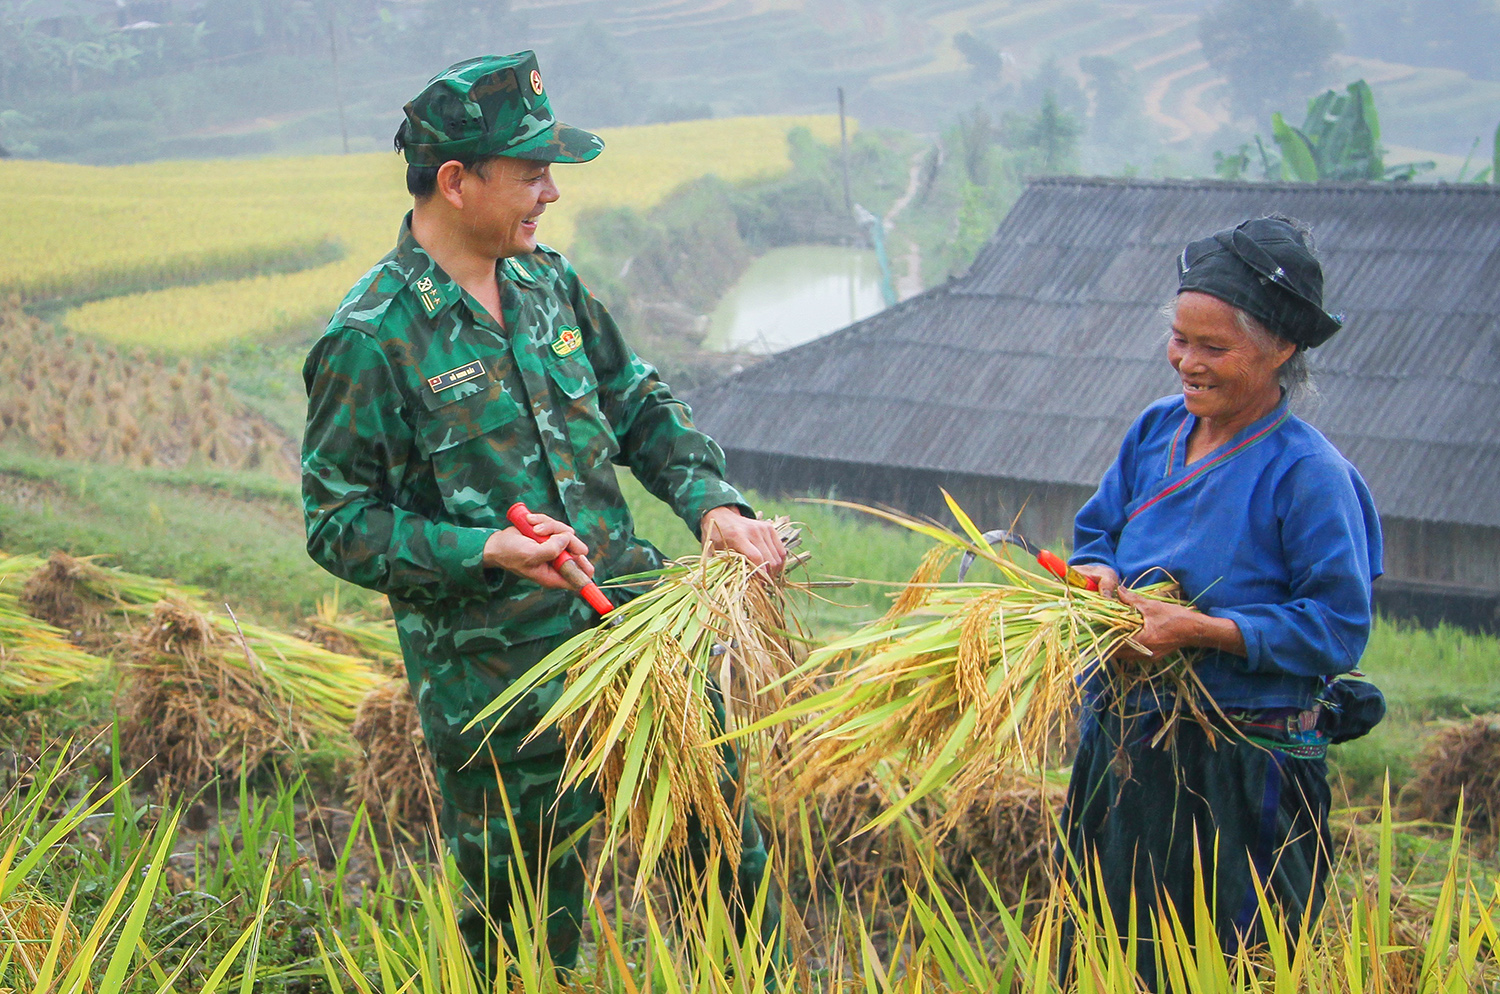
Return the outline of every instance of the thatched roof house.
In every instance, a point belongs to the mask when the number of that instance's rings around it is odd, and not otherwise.
[[[990,528],[1013,519],[1039,539],[1057,542],[1113,457],[1127,426],[1148,402],[1177,389],[1164,357],[1165,305],[1176,290],[1175,258],[1188,240],[1274,209],[1311,222],[1326,269],[1329,303],[1349,316],[1345,331],[1313,355],[1319,395],[1300,408],[1366,475],[1388,530],[1387,575],[1380,595],[1388,608],[1493,625],[1500,600],[1500,187],[1398,184],[1319,185],[1059,178],[1033,181],[966,275],[813,343],[780,354],[691,397],[698,422],[726,448],[732,479],[765,492],[834,492],[932,514],[942,513],[937,487],[946,486]]]

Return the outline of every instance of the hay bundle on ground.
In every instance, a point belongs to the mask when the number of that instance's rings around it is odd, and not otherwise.
[[[341,612],[339,589],[335,588],[332,593],[319,598],[315,615],[305,619],[302,635],[309,641],[335,653],[366,658],[380,663],[395,675],[404,669],[402,652],[394,622],[388,616],[381,620]]]
[[[271,753],[288,749],[293,741],[307,738],[307,730],[296,728],[294,714],[283,708],[267,679],[243,657],[241,648],[219,637],[206,617],[181,602],[166,599],[156,606],[148,623],[135,635],[118,705],[123,758],[133,767],[145,769],[150,779],[168,775],[172,787],[187,791],[219,777],[230,779],[256,767]]]
[[[171,582],[100,566],[89,557],[77,558],[57,550],[46,560],[24,555],[0,558],[0,576],[19,584],[19,603],[30,615],[64,630],[74,644],[96,654],[105,655],[117,648],[123,635],[150,613],[153,605],[163,598],[174,597],[201,609],[201,591]]]
[[[784,613],[785,577],[770,578],[738,553],[722,552],[687,558],[647,577],[621,578],[620,582],[657,581],[650,590],[613,612],[607,622],[570,640],[523,676],[475,719],[504,714],[545,683],[565,676],[568,684],[532,733],[559,728],[569,750],[563,788],[592,779],[603,793],[606,825],[605,851],[616,851],[629,839],[640,856],[637,891],[651,881],[660,856],[684,851],[689,819],[697,818],[712,848],[733,866],[740,858],[740,828],[720,785],[725,773],[724,757],[714,744],[723,711],[726,725],[735,727],[764,713],[775,700],[764,693],[795,665]],[[795,546],[796,532],[786,520],[776,522],[787,547]]]
[[[23,606],[34,616],[70,632],[96,629],[102,626],[102,613],[93,598],[86,600],[79,591],[79,581],[82,577],[84,563],[58,550],[46,563],[32,572],[25,582],[20,599]]]
[[[362,753],[350,782],[350,793],[356,804],[363,804],[372,817],[383,815],[388,825],[415,836],[434,823],[433,799],[438,795],[432,765],[405,673],[376,687],[360,702],[351,732]]]
[[[193,604],[168,598],[154,606],[150,619],[133,637],[120,702],[122,742],[127,758],[140,765],[157,756],[157,771],[171,773],[174,786],[185,787],[252,768],[272,754],[339,740],[346,736],[360,698],[382,681],[365,660],[339,655],[280,632],[199,611]]]
[[[66,631],[32,616],[23,607],[19,596],[24,579],[39,570],[42,562],[34,557],[14,556],[0,560],[0,695],[11,696],[48,693],[102,675],[106,662],[74,645],[68,639]]]
[[[153,605],[165,597],[174,597],[190,602],[195,601],[199,592],[165,580],[141,576],[100,566],[89,558],[77,558],[56,550],[47,561],[29,574],[21,596],[22,605],[33,615],[66,631],[74,643],[101,656],[113,652],[129,629],[149,613]]]
[[[1438,823],[1451,824],[1457,815],[1461,796],[1468,827],[1475,832],[1493,836],[1500,830],[1500,715],[1483,715],[1463,723],[1448,725],[1429,738],[1416,765],[1416,774],[1408,787],[1422,816]]]

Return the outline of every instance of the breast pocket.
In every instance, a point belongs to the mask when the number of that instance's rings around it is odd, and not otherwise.
[[[547,366],[559,408],[562,412],[568,442],[573,451],[576,464],[583,471],[610,461],[619,452],[612,425],[601,409],[597,377],[586,356],[579,351],[568,356],[551,358]]]
[[[531,496],[524,492],[526,454],[535,455],[539,447],[530,419],[522,417],[522,407],[494,381],[485,390],[426,410],[417,438],[419,453],[430,461],[438,491],[451,518],[464,525],[503,527],[505,509],[514,501]]]

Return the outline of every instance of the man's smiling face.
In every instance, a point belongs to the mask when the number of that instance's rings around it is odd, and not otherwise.
[[[462,182],[463,206],[461,216],[476,247],[482,247],[497,259],[528,254],[536,250],[538,219],[548,205],[560,197],[551,176],[550,163],[505,157],[489,161],[484,167],[464,170]]]

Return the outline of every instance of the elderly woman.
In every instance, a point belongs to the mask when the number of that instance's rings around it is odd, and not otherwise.
[[[1226,951],[1259,940],[1256,876],[1294,927],[1319,911],[1329,860],[1325,750],[1330,738],[1326,699],[1332,677],[1355,669],[1366,644],[1372,618],[1372,582],[1381,572],[1381,530],[1369,491],[1357,471],[1318,431],[1291,413],[1288,394],[1306,380],[1305,351],[1328,341],[1342,323],[1322,308],[1322,272],[1305,226],[1284,217],[1258,218],[1190,244],[1179,261],[1180,283],[1167,353],[1183,392],[1152,403],[1135,421],[1097,491],[1076,517],[1073,565],[1143,613],[1146,626],[1137,640],[1153,660],[1182,649],[1194,653],[1196,673],[1219,712],[1217,736],[1186,720],[1159,737],[1173,702],[1150,693],[1119,701],[1100,675],[1092,685],[1063,823],[1070,867],[1101,867],[1103,887],[1123,936],[1134,892],[1140,936],[1149,938],[1162,897],[1172,902],[1192,935],[1194,875],[1199,871]],[[1169,577],[1179,582],[1192,608],[1144,599],[1129,588]],[[1138,956],[1143,976],[1154,985],[1154,949],[1147,943]],[[1112,668],[1138,665],[1138,657],[1111,659]]]

